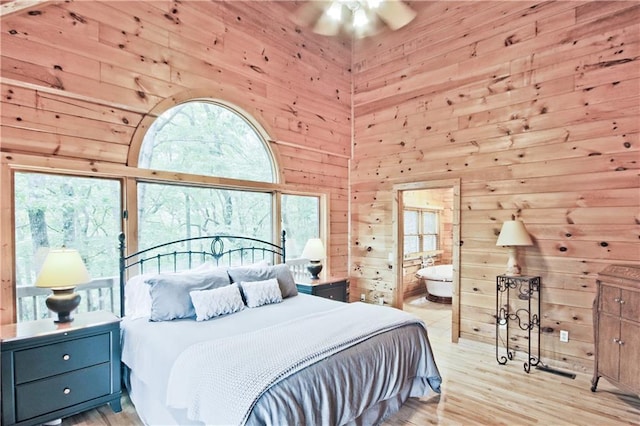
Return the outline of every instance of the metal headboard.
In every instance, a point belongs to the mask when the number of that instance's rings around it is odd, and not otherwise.
[[[272,264],[285,263],[286,259],[285,243],[286,239],[286,233],[283,229],[281,236],[281,245],[266,241],[248,237],[225,235],[202,236],[171,241],[126,255],[125,250],[125,237],[123,232],[118,235],[120,259],[119,265],[120,275],[120,316],[124,317],[124,306],[126,275],[128,268],[139,267],[137,272],[141,274],[145,272],[145,268],[155,268],[155,272],[171,271],[176,272],[181,269],[190,269],[193,265],[211,261],[218,265],[234,266],[266,260]],[[197,243],[201,248],[192,250],[193,243]],[[225,243],[231,247],[225,250]]]

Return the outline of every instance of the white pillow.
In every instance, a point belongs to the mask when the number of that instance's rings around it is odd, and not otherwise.
[[[127,281],[125,287],[125,315],[129,318],[133,319],[150,316],[152,304],[152,299],[149,291],[151,287],[144,281],[158,275],[154,272],[134,276]],[[215,267],[211,262],[206,262],[192,269],[179,272],[177,273],[190,272],[198,272],[210,270]]]
[[[190,291],[190,297],[195,309],[197,321],[204,321],[221,315],[234,313],[243,309],[244,305],[239,288],[237,284],[232,284],[227,286],[208,290]]]
[[[272,278],[264,281],[241,282],[241,287],[247,306],[250,308],[258,307],[267,304],[283,302],[282,294],[278,282],[276,278]]]
[[[146,273],[148,274],[136,275],[128,280],[125,286],[125,298],[124,302],[125,306],[125,315],[129,318],[134,319],[149,316],[151,311],[151,297],[149,291],[149,286],[144,281],[154,276],[154,273]]]

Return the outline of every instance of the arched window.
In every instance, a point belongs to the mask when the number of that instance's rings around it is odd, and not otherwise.
[[[145,134],[139,156],[138,167],[247,181],[273,183],[277,175],[267,143],[261,132],[245,116],[228,106],[208,100],[192,100],[175,106],[160,114]],[[241,235],[270,240],[273,234],[273,193],[261,191],[258,186],[252,190],[231,185],[211,184],[196,185],[152,182],[138,182],[138,238],[140,247],[146,247],[173,239],[218,234]]]
[[[210,101],[194,100],[177,105],[165,111],[152,124],[144,137],[137,167],[262,182],[274,182],[275,177],[274,165],[265,140],[258,130],[244,116],[227,106]]]
[[[287,260],[298,258],[307,239],[321,236],[321,217],[325,221],[323,194],[305,193],[277,182],[279,174],[265,132],[246,115],[222,103],[199,99],[180,103],[161,114],[147,127],[146,121],[138,130],[142,132],[138,167],[173,173],[145,173],[147,179],[123,167],[124,178],[135,178],[137,185],[128,185],[118,172],[97,178],[82,165],[72,174],[67,169],[45,173],[28,168],[13,172],[16,304],[19,322],[43,318],[50,313],[43,302],[49,291],[32,286],[47,249],[65,246],[79,250],[93,280],[76,288],[83,295],[79,311],[106,310],[119,312],[118,295],[116,240],[122,229],[123,208],[131,208],[128,202],[122,205],[120,201],[137,199],[137,214],[130,210],[125,217],[137,220],[136,226],[126,229],[128,242],[139,248],[146,248],[175,239],[216,234],[239,235],[278,242],[279,226],[287,231]],[[174,172],[197,176],[177,177]]]

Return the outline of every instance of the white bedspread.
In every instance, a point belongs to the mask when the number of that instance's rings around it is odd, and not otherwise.
[[[186,409],[190,419],[210,424],[244,424],[257,400],[271,385],[316,362],[370,337],[404,325],[420,323],[415,317],[402,311],[394,309],[381,309],[375,306],[359,303],[354,303],[326,311],[313,313],[281,324],[238,335],[192,345],[179,356],[170,372],[167,394],[167,405],[179,409]],[[363,315],[368,321],[362,321]]]

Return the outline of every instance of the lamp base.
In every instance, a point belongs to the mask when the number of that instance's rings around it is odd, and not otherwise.
[[[310,261],[310,263],[307,267],[307,269],[311,275],[313,280],[314,279],[319,279],[319,273],[322,271],[323,267],[322,263],[319,261]]]
[[[507,263],[507,267],[506,271],[503,275],[510,276],[521,276],[521,269],[517,262],[517,252],[515,246],[509,246],[508,248],[509,258]]]
[[[81,296],[74,292],[74,288],[52,288],[53,294],[47,297],[46,301],[46,306],[52,311],[58,313],[58,319],[53,321],[57,323],[67,323],[73,321],[71,314],[71,312],[77,308],[81,300]]]

